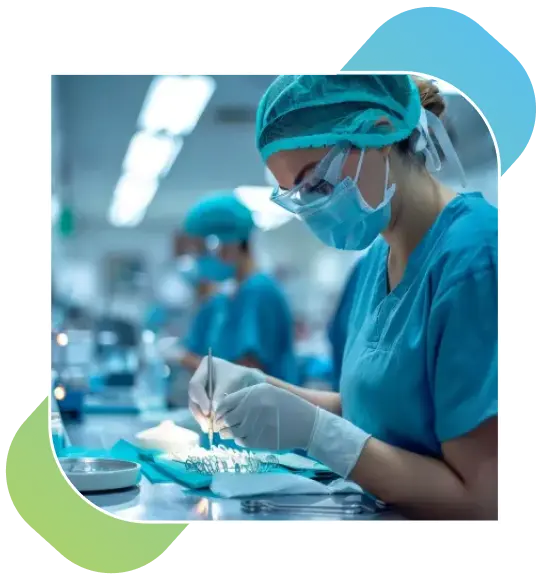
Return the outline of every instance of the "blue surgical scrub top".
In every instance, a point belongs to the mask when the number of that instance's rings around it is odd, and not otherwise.
[[[441,444],[471,431],[498,413],[497,376],[498,229],[496,209],[488,204],[480,194],[457,195],[446,207],[410,257],[402,280],[392,292],[388,292],[387,261],[389,246],[380,238],[362,259],[346,344],[340,388],[343,416],[375,437],[393,445],[418,453],[436,457],[441,456]]]
[[[156,332],[160,330],[167,322],[168,318],[168,314],[166,309],[159,305],[155,305],[150,307],[146,314],[144,323],[146,328],[152,331]]]
[[[337,308],[328,328],[328,338],[331,346],[332,358],[332,383],[334,391],[338,391],[345,347],[347,339],[349,318],[354,301],[357,282],[362,261],[362,259],[356,263],[349,276],[339,301]]]
[[[200,356],[204,356],[208,354],[209,347],[214,349],[216,341],[223,310],[227,302],[227,299],[223,294],[217,293],[203,301],[197,310],[190,324],[186,337],[184,338],[183,345],[188,351]],[[218,352],[213,354],[219,356]]]
[[[227,297],[227,303],[222,315],[222,320],[213,352],[219,357],[234,362],[238,362],[248,356],[255,358],[261,365],[263,371],[267,374],[295,384],[297,380],[297,365],[293,349],[294,336],[292,315],[284,294],[276,282],[270,277],[262,273],[255,273],[241,283],[234,294]]]

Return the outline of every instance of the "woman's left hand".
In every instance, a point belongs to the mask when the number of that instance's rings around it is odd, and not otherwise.
[[[220,432],[220,436],[225,439],[234,439],[237,444],[252,448],[275,450],[308,449],[316,420],[318,408],[300,397],[285,390],[266,383],[262,383],[242,389],[224,398],[216,413],[215,430]]]

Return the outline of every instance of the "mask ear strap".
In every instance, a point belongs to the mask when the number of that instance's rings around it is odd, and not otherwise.
[[[390,165],[389,156],[387,156],[385,162],[385,183],[384,190],[383,203],[386,203],[389,199],[393,197],[396,187],[396,183],[391,186],[389,184],[390,169]]]
[[[363,149],[362,148],[361,152],[357,168],[356,174],[354,180],[355,184],[357,184],[359,178],[363,160],[364,158],[365,150]]]
[[[389,183],[390,167],[389,156],[386,156],[385,163],[385,181],[384,188],[383,199],[380,205],[382,205],[388,202],[388,200],[392,198],[395,192],[395,183],[389,188]],[[366,150],[362,149],[355,177],[355,183],[356,185],[359,178],[363,160],[364,158],[365,151]],[[370,208],[371,212],[375,210],[369,206],[364,199],[361,192],[359,192],[362,203],[366,206]]]
[[[385,174],[384,191],[382,203],[387,202],[394,194],[395,189],[395,185],[389,187],[390,164],[388,155],[385,159]],[[357,170],[355,177],[355,184],[357,184],[360,174],[362,163],[364,156],[365,150],[363,149],[361,153]],[[362,199],[362,193],[361,196]]]

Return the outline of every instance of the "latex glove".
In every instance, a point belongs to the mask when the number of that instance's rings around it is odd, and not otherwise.
[[[225,360],[213,357],[215,386],[215,391],[212,404],[214,412],[223,400],[226,394],[232,394],[239,390],[264,382],[266,378],[265,374],[259,370],[234,364]],[[208,424],[211,408],[207,393],[208,363],[208,357],[204,357],[189,383],[189,407],[204,433],[208,431]]]
[[[252,448],[276,450],[304,449],[309,456],[325,465],[337,474],[345,478],[350,474],[370,436],[362,430],[341,417],[320,408],[292,393],[268,384],[264,383],[240,390],[226,397],[217,409],[215,428],[224,439],[233,438],[237,444]]]

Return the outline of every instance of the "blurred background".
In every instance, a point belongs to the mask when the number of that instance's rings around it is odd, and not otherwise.
[[[189,320],[191,294],[175,270],[176,233],[188,208],[200,197],[214,190],[236,189],[239,197],[248,204],[260,229],[253,242],[260,267],[279,280],[289,300],[294,315],[297,354],[328,357],[326,329],[356,254],[326,248],[298,221],[267,201],[273,184],[255,149],[255,115],[258,102],[273,76],[160,77],[144,76],[53,76],[52,81],[52,299],[53,391],[58,406],[77,415],[93,409],[137,410],[144,399],[148,408],[161,406],[174,370],[161,362],[153,345],[163,337],[181,337]],[[494,144],[487,126],[474,107],[450,86],[440,83],[448,104],[445,125],[466,172],[467,184],[463,188],[447,171],[445,160],[439,179],[461,191],[481,191],[492,204],[497,205],[498,165]],[[145,397],[132,395],[141,382],[147,385]]]

